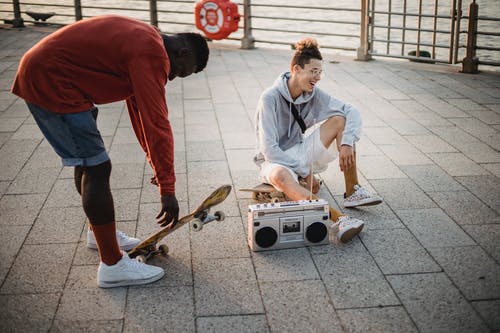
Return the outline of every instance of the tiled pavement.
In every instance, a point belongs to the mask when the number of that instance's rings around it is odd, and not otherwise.
[[[104,290],[96,287],[97,253],[85,247],[86,222],[72,179],[72,169],[64,168],[41,135],[23,102],[8,92],[21,55],[50,30],[28,28],[24,30],[0,30],[0,332],[72,331],[119,332],[469,332],[500,331],[500,74],[463,75],[452,67],[383,60],[355,62],[347,58],[325,54],[325,75],[320,85],[340,98],[358,106],[364,115],[364,134],[358,146],[360,182],[385,198],[384,205],[346,211],[367,221],[362,235],[346,246],[332,245],[252,254],[246,243],[248,194],[236,190],[257,183],[257,171],[251,160],[254,145],[253,118],[257,97],[289,63],[290,51],[259,49],[247,51],[228,46],[212,45],[210,62],[205,72],[167,84],[170,117],[175,134],[177,193],[183,214],[194,208],[206,194],[223,183],[233,184],[234,189],[222,207],[228,217],[225,222],[211,224],[198,234],[185,227],[165,239],[172,249],[168,257],[153,261],[166,269],[167,277],[150,286]],[[133,134],[123,102],[100,107],[99,124],[114,165],[112,184],[120,228],[141,238],[157,229],[153,219],[159,208],[157,190],[148,183],[151,172]],[[326,184],[320,194],[336,206],[341,203],[344,184],[337,167],[333,166],[321,175]]]

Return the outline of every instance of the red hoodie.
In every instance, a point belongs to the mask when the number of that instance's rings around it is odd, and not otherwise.
[[[87,19],[64,27],[41,40],[23,56],[11,91],[28,102],[55,113],[76,113],[91,109],[94,104],[102,104],[126,100],[129,113],[135,133],[153,169],[158,181],[161,194],[175,194],[175,184],[173,136],[168,116],[165,93],[165,88],[170,70],[170,62],[160,34],[155,27],[140,21],[115,15],[107,15]]]

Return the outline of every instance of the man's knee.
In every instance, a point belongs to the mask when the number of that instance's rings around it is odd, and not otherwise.
[[[330,146],[338,135],[344,131],[346,121],[344,117],[338,116],[332,116],[323,123],[320,128],[320,138],[323,144],[326,148],[330,147]]]
[[[294,181],[293,177],[290,175],[289,171],[284,168],[280,167],[277,167],[273,169],[269,175],[269,179],[272,184],[273,185],[278,188],[283,188],[287,186],[291,181]]]
[[[112,168],[110,160],[95,166],[91,166],[83,167],[86,180],[93,179],[103,181],[109,181],[110,176],[111,174],[111,170]]]

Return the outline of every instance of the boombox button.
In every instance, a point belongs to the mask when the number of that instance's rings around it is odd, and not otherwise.
[[[254,226],[260,226],[260,222],[254,222]]]
[[[324,217],[323,215],[323,220],[328,220],[328,216],[326,214]]]

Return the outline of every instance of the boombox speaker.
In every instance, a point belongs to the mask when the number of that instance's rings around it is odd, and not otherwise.
[[[308,200],[261,204],[250,205],[248,212],[248,242],[252,251],[260,251],[282,249],[315,245],[323,245],[329,243],[328,226],[331,222],[329,219],[329,206],[327,202],[321,198],[317,200]]]

